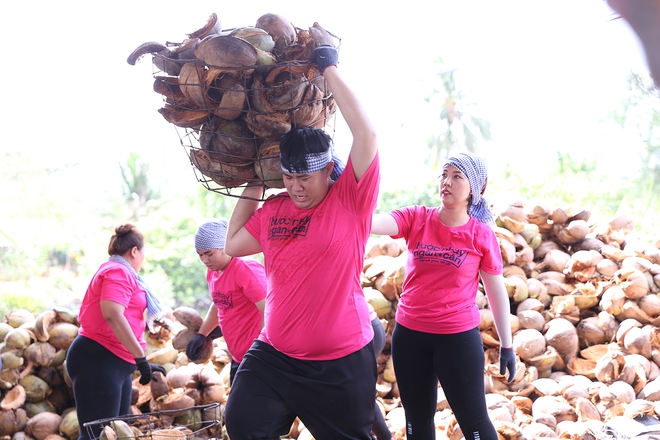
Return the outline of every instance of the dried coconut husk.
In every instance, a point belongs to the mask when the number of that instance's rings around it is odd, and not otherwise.
[[[190,396],[186,395],[182,389],[175,389],[166,395],[161,397],[161,401],[156,402],[156,406],[159,410],[166,411],[168,416],[176,417],[185,414],[195,403],[193,399]]]
[[[245,91],[245,79],[232,75],[221,69],[209,68],[198,80],[201,84],[200,88],[201,96],[205,109],[225,120],[233,120],[238,118],[243,115],[247,105],[247,95]]]
[[[282,175],[280,156],[279,138],[265,138],[259,141],[259,149],[257,157],[254,164],[256,174],[268,188],[284,188],[284,184]]]
[[[575,375],[579,374],[587,377],[592,379],[595,378],[595,369],[597,362],[592,360],[585,359],[575,356],[570,359],[566,364],[566,368],[569,374]]]
[[[585,283],[595,275],[597,266],[604,258],[598,251],[592,250],[580,250],[572,254],[566,266],[566,272],[568,276]]]
[[[607,244],[601,248],[600,252],[604,257],[613,261],[620,264],[624,259],[635,256],[632,251],[624,251],[618,246],[614,244]]]
[[[7,392],[0,403],[0,408],[7,411],[15,410],[23,406],[26,401],[26,393],[25,389],[21,384],[17,384]]]
[[[257,142],[253,134],[242,120],[235,120],[231,121],[223,119],[219,117],[212,117],[209,121],[205,123],[201,130],[199,141],[201,148],[207,153],[211,159],[224,164],[231,164],[244,165],[249,162],[251,165],[257,153]]]
[[[234,76],[246,76],[252,73],[257,62],[258,53],[255,47],[243,39],[230,36],[217,34],[208,36],[201,40],[195,49],[194,54],[196,58],[211,68],[223,69]]]
[[[204,86],[204,80],[206,72],[206,68],[202,65],[194,62],[184,63],[181,69],[178,82],[181,93],[192,103],[195,108],[204,109],[206,110],[211,106],[206,97],[206,89]]]
[[[617,285],[612,285],[605,290],[601,296],[600,305],[601,310],[605,311],[614,316],[621,316],[626,299],[627,298],[622,288]]]
[[[577,415],[574,409],[563,397],[557,396],[539,396],[534,402],[532,406],[532,414],[535,418],[544,414],[547,414],[553,416],[557,423],[565,420],[572,421],[577,421]]]
[[[210,119],[208,111],[204,110],[193,109],[190,103],[188,108],[180,105],[173,105],[167,104],[162,108],[157,111],[169,122],[179,127],[197,129]]]
[[[644,274],[640,270],[629,268],[623,268],[615,273],[614,278],[620,282],[620,286],[627,298],[634,299],[639,299],[649,293],[649,285]]]
[[[627,365],[623,353],[619,351],[610,351],[597,361],[595,371],[596,378],[600,383],[609,384],[620,380],[628,383],[632,383],[635,377],[633,366]]]
[[[535,329],[529,328],[518,331],[513,337],[513,348],[515,353],[524,361],[525,361],[538,356],[544,353],[546,348],[546,341],[542,333]]]
[[[245,119],[248,127],[256,136],[260,137],[281,136],[291,130],[291,122],[289,116],[285,113],[259,113],[250,109],[246,115]]]
[[[586,221],[578,219],[571,221],[566,225],[555,225],[555,233],[558,240],[563,244],[570,245],[578,242],[584,239],[590,231],[589,232],[589,227]]]
[[[652,350],[650,338],[650,330],[648,326],[642,327],[644,328],[633,327],[626,333],[623,339],[623,346],[629,354],[640,354],[648,359],[651,357],[651,350]]]
[[[649,316],[653,318],[660,316],[660,297],[655,294],[647,294],[638,300],[637,305]]]
[[[517,276],[526,281],[528,279],[527,275],[522,267],[515,265],[507,265],[503,267],[503,272],[502,274],[505,278],[511,276]]]
[[[576,355],[578,351],[579,345],[577,330],[571,322],[563,318],[556,318],[549,321],[547,325],[547,329],[544,335],[547,345],[553,346],[558,352],[564,360],[566,362],[568,358]]]
[[[274,42],[274,48],[280,50],[284,49],[287,46],[296,43],[297,39],[297,33],[295,28],[292,23],[281,15],[271,13],[267,13],[259,17],[255,23],[255,27],[265,30],[272,38]]]

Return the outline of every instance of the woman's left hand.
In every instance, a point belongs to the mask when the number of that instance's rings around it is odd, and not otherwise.
[[[508,348],[500,347],[500,353],[499,357],[500,367],[500,374],[504,375],[507,369],[509,371],[508,380],[509,383],[513,381],[516,371],[516,357],[513,348]]]

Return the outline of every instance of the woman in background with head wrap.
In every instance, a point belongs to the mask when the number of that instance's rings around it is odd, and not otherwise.
[[[234,376],[247,350],[258,336],[263,325],[263,316],[266,292],[266,279],[263,265],[256,260],[230,257],[224,251],[228,220],[222,219],[207,222],[201,225],[196,232],[194,238],[195,249],[201,261],[207,268],[207,278],[212,303],[199,330],[186,347],[186,354],[191,361],[200,360],[202,350],[212,334],[216,336],[223,335],[232,358],[230,373],[230,382],[233,382]],[[221,332],[214,331],[218,327]]]
[[[440,207],[410,206],[374,216],[371,233],[405,238],[409,252],[402,294],[398,304],[391,348],[397,382],[406,416],[406,435],[408,440],[435,439],[434,417],[437,405],[438,380],[466,439],[493,440],[499,438],[487,414],[484,386],[484,350],[479,328],[480,316],[475,300],[481,276],[500,340],[500,373],[505,374],[508,368],[508,381],[514,378],[516,366],[509,320],[510,306],[502,275],[503,266],[499,246],[492,228],[493,217],[483,196],[487,181],[487,168],[483,158],[467,153],[461,153],[452,157],[444,164],[439,184]]]
[[[78,318],[80,325],[79,332],[67,352],[66,367],[73,384],[73,389],[79,425],[101,419],[129,414],[132,395],[132,376],[136,369],[140,372],[140,383],[146,386],[152,379],[152,369],[166,375],[166,370],[158,364],[150,364],[146,359],[144,351],[146,344],[144,337],[146,326],[153,330],[153,323],[164,316],[164,310],[145,282],[138,274],[145,259],[143,234],[131,224],[117,226],[108,246],[109,260],[102,264],[91,280],[82,302]],[[80,429],[79,440],[87,440],[91,437],[86,429]],[[101,425],[92,427],[92,438],[99,438]],[[146,309],[147,313],[146,323],[144,315]]]
[[[263,252],[268,284],[265,325],[258,339],[250,348],[237,372],[228,398],[225,415],[228,433],[232,440],[252,439],[277,439],[286,434],[297,416],[317,440],[351,439],[356,440],[371,440],[377,369],[372,339],[374,335],[367,304],[359,282],[371,220],[377,201],[380,174],[375,130],[358,99],[342,78],[337,67],[337,50],[329,45],[315,48],[311,59],[323,76],[353,136],[352,146],[344,171],[334,155],[331,139],[322,129],[309,127],[295,128],[285,135],[280,144],[280,155],[286,191],[268,198],[260,208],[256,200],[262,195],[263,187],[247,186],[236,204],[229,223],[226,253],[237,256]]]

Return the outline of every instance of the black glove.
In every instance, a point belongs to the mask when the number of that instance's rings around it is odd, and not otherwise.
[[[506,348],[500,347],[499,364],[500,362],[500,374],[505,375],[507,368],[509,372],[508,379],[509,383],[513,381],[516,371],[516,356],[514,352],[513,348]]]
[[[152,370],[151,365],[146,359],[146,357],[138,357],[140,358],[135,358],[136,364],[141,376],[138,382],[143,385],[147,385],[152,379]]]
[[[310,58],[310,61],[315,62],[320,73],[322,74],[327,67],[331,65],[337,66],[338,62],[338,52],[333,46],[325,44],[327,45],[322,45],[314,49]]]
[[[156,376],[152,373],[158,372],[162,373],[164,377],[165,376],[167,375],[167,371],[162,365],[155,363],[149,363],[150,369],[151,367],[152,376],[152,380],[156,382],[158,382],[157,376]]]
[[[206,342],[207,337],[200,333],[196,333],[186,346],[186,354],[189,360],[194,361],[201,359],[201,352]]]
[[[218,326],[217,326],[209,333],[208,338],[212,339],[216,339],[222,336],[223,336],[223,334],[221,328]]]

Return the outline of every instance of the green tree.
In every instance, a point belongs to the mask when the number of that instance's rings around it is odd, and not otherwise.
[[[143,161],[137,153],[131,152],[127,160],[125,165],[119,164],[122,180],[122,191],[126,202],[132,214],[132,219],[137,220],[140,216],[145,214],[154,209],[153,202],[157,201],[160,197],[160,191],[152,187],[149,181],[148,175],[150,168],[149,163]]]
[[[434,89],[430,96],[425,100],[432,104],[439,100],[436,104],[440,106],[437,132],[428,139],[427,145],[431,152],[431,158],[429,163],[433,170],[437,170],[446,158],[448,151],[458,146],[477,153],[477,145],[479,140],[491,140],[490,122],[471,113],[469,108],[472,104],[467,102],[465,93],[457,88],[454,76],[455,70],[443,68],[438,74],[442,87],[441,89]],[[436,63],[444,68],[443,58],[437,58]]]

